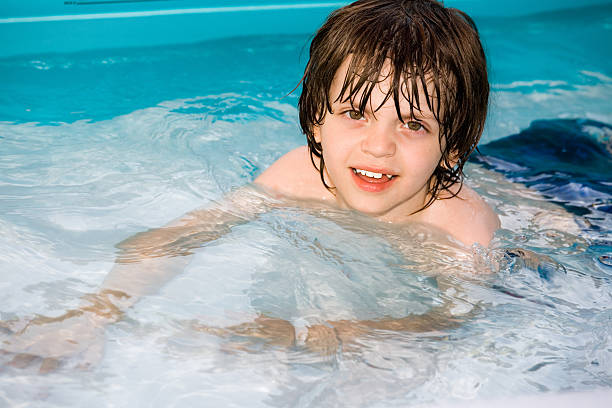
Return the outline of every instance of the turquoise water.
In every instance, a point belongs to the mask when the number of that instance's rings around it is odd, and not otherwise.
[[[4,120],[24,122],[72,122],[80,119],[101,120],[155,105],[162,101],[193,97],[198,95],[235,92],[252,94],[265,91],[277,101],[296,86],[307,58],[307,36],[298,36],[291,40],[280,38],[242,38],[190,46],[132,49],[2,60],[1,116]],[[485,140],[505,136],[526,127],[535,119],[562,117],[585,117],[611,123],[609,105],[611,66],[609,56],[610,6],[600,6],[576,11],[563,11],[549,14],[512,18],[482,18],[478,21],[489,56],[491,81],[494,89],[492,108],[493,113]],[[245,87],[241,81],[248,81],[253,87]]]
[[[74,370],[79,358],[66,361],[55,373],[39,376],[35,365],[21,370],[4,365],[11,356],[0,355],[0,405],[67,406],[185,406],[406,406],[425,403],[456,402],[565,391],[586,391],[612,388],[612,270],[601,259],[610,252],[610,176],[605,171],[612,119],[612,68],[608,57],[612,7],[607,6],[513,18],[478,19],[489,57],[493,90],[490,120],[483,141],[483,159],[467,165],[468,180],[499,213],[503,225],[490,251],[480,250],[454,261],[452,248],[436,241],[418,226],[400,230],[378,226],[366,218],[327,209],[304,209],[289,203],[199,249],[184,272],[155,295],[146,298],[129,311],[125,319],[107,328],[104,358],[92,370]],[[308,35],[234,38],[191,45],[41,55],[0,60],[0,269],[0,320],[18,319],[39,314],[54,316],[78,304],[80,295],[93,291],[112,267],[118,242],[135,233],[161,225],[191,209],[218,201],[225,193],[252,180],[283,153],[305,142],[297,126],[297,93],[292,93],[306,61]],[[479,304],[482,312],[462,326],[442,333],[379,333],[361,338],[355,348],[325,356],[299,348],[283,348],[219,338],[196,330],[197,323],[221,326],[248,321],[261,311],[284,318],[359,319],[420,313],[443,299],[462,305]],[[512,145],[535,143],[525,131],[534,120],[552,120],[530,130],[554,129],[553,140],[597,140],[598,153],[571,167],[561,153],[534,153],[533,160]],[[496,269],[494,276],[455,277],[456,293],[440,292],[427,273],[483,270]],[[599,193],[562,195],[572,180]],[[510,147],[492,143],[512,134],[519,134]],[[558,119],[591,119],[566,125]],[[539,168],[544,159],[556,165]]]

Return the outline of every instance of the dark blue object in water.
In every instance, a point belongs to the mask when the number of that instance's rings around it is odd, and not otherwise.
[[[522,183],[541,192],[544,196],[560,204],[573,213],[604,222],[607,218],[603,213],[612,214],[612,126],[597,121],[582,119],[570,120],[544,120],[534,121],[529,128],[518,133],[489,143],[479,147],[480,154],[474,154],[472,160],[492,169],[500,172],[513,181]],[[598,225],[608,230],[609,226]]]

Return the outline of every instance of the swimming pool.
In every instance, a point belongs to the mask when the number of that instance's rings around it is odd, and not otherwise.
[[[0,405],[95,406],[399,406],[469,402],[552,393],[610,390],[612,383],[612,270],[604,260],[610,252],[610,177],[605,165],[609,157],[612,83],[608,41],[612,24],[612,6],[608,5],[507,17],[484,16],[477,19],[490,58],[493,99],[481,157],[467,168],[470,183],[500,212],[502,226],[491,251],[477,251],[476,261],[455,261],[421,229],[372,233],[373,223],[364,218],[328,209],[305,210],[290,204],[232,230],[230,234],[197,250],[186,270],[158,293],[139,302],[122,321],[107,328],[104,359],[88,371],[73,370],[71,360],[57,372],[39,376],[34,368],[1,367]],[[137,232],[163,224],[189,210],[218,200],[227,192],[252,180],[280,155],[305,142],[297,126],[296,94],[286,95],[298,82],[306,60],[308,35],[299,31],[280,36],[262,32],[179,45],[108,49],[103,46],[80,51],[7,56],[0,60],[0,261],[3,278],[0,288],[0,320],[8,320],[38,314],[53,316],[77,305],[80,295],[95,290],[114,263],[116,243]],[[222,339],[197,330],[197,324],[226,325],[248,321],[260,311],[285,318],[356,319],[420,313],[445,296],[482,307],[480,314],[460,327],[443,333],[381,333],[361,339],[356,347],[325,356],[298,348],[284,349],[242,339]],[[496,276],[455,279],[461,293],[441,294],[423,272],[496,266],[501,265]],[[588,150],[581,166],[564,159],[563,152],[528,154],[551,128],[553,144]],[[520,248],[532,258],[514,258],[505,250]],[[500,145],[503,136],[518,134],[509,146]],[[407,260],[397,247],[412,248]],[[513,182],[522,182],[530,189],[519,189]],[[544,158],[555,166],[542,167]]]

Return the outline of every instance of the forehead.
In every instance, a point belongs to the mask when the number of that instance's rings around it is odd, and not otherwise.
[[[394,81],[394,73],[391,60],[387,59],[375,78],[366,68],[351,66],[352,58],[347,56],[335,73],[329,91],[331,103],[349,103],[363,111],[367,107],[375,111],[389,105],[395,106],[396,100],[402,115],[410,113],[416,110],[424,114],[432,115],[432,111],[437,109],[439,98],[436,91],[436,85],[431,74],[425,73],[424,78],[418,77],[410,77],[405,73],[401,76],[399,81]]]

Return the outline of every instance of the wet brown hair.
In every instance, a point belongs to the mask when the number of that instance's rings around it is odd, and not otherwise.
[[[310,57],[301,82],[302,90],[298,105],[301,128],[307,137],[312,163],[319,171],[324,185],[331,191],[324,178],[324,162],[321,144],[316,142],[314,133],[315,127],[322,125],[327,113],[332,113],[332,103],[349,101],[363,115],[374,86],[390,77],[390,86],[383,103],[393,97],[399,121],[403,121],[399,105],[400,98],[405,98],[410,104],[412,114],[425,102],[439,124],[441,146],[445,144],[440,161],[429,182],[428,201],[420,211],[432,204],[444,189],[451,194],[449,198],[457,195],[463,182],[463,166],[477,145],[483,130],[487,112],[489,89],[485,56],[475,24],[469,16],[460,10],[445,7],[435,0],[360,0],[332,12],[313,38],[310,47]],[[341,64],[350,56],[350,63],[339,95],[330,95],[332,81]],[[423,90],[426,101],[419,101],[419,88]],[[461,186],[454,193],[449,190],[456,182]]]

